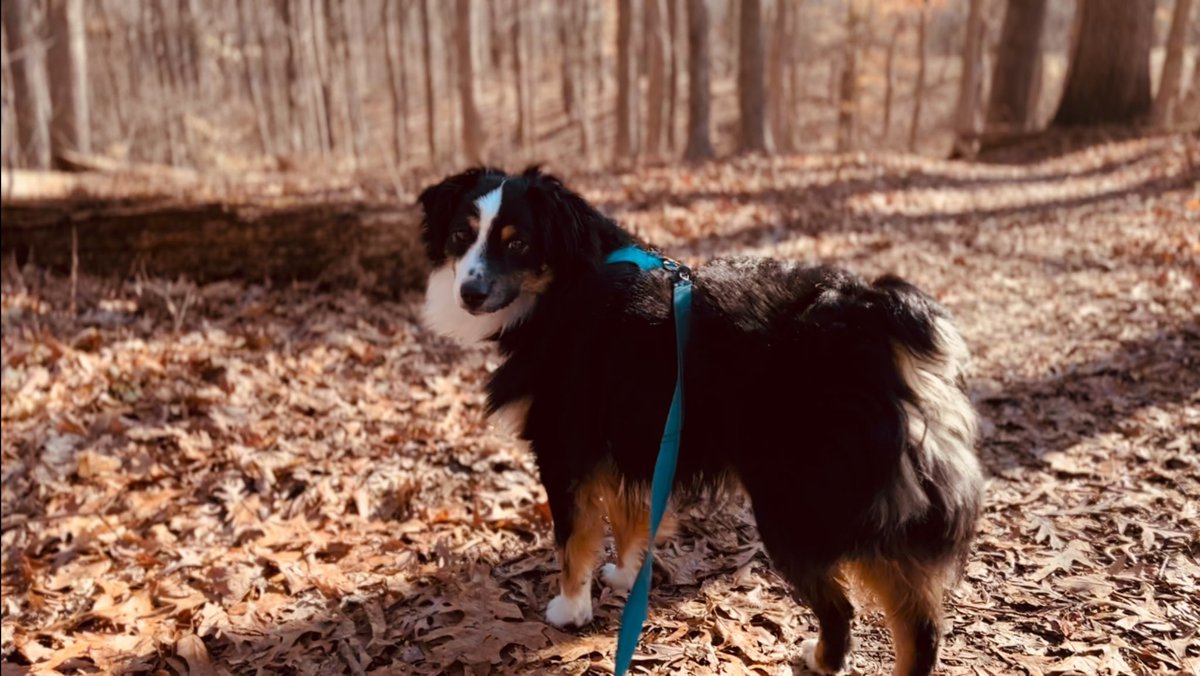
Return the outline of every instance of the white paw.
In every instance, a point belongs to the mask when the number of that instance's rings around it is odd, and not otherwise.
[[[800,645],[800,652],[806,669],[811,672],[818,674],[833,674],[846,673],[844,669],[841,671],[832,671],[825,668],[819,664],[816,658],[816,652],[818,643],[818,639],[814,638],[809,638],[802,641]],[[847,655],[847,662],[850,660]]]
[[[611,588],[616,591],[626,592],[631,589],[636,579],[638,570],[631,568],[623,568],[611,563],[607,563],[601,569],[601,576],[605,583]]]
[[[593,617],[591,599],[589,594],[582,594],[575,598],[565,596],[561,594],[551,600],[547,607],[546,618],[549,623],[557,627],[562,628],[570,626],[581,627],[591,622]]]

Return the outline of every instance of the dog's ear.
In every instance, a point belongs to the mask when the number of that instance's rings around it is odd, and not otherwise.
[[[543,173],[536,165],[525,170],[522,175],[528,181],[529,187],[528,193],[530,204],[543,232],[543,245],[550,261],[562,264],[595,263],[599,256],[602,241],[617,231],[615,224],[589,204],[580,196],[566,187],[557,177]]]
[[[441,263],[445,257],[445,245],[450,225],[450,220],[469,192],[476,187],[482,178],[489,175],[503,175],[500,171],[486,167],[476,167],[446,178],[438,183],[427,187],[419,194],[418,201],[423,211],[423,218],[421,226],[421,237],[429,258],[435,265]]]

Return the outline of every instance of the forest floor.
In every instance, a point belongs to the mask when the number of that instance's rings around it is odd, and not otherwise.
[[[2,671],[168,673],[608,673],[623,599],[597,584],[595,623],[580,632],[561,632],[542,622],[543,609],[557,587],[546,503],[528,452],[482,418],[482,384],[498,358],[490,348],[459,349],[419,328],[419,293],[392,300],[361,290],[223,282],[198,287],[182,281],[70,279],[8,264],[3,276],[3,574]],[[840,264],[865,275],[896,271],[942,300],[953,311],[975,355],[970,389],[985,421],[979,451],[990,477],[975,553],[949,603],[942,674],[1195,673],[1200,667],[1200,211],[1195,138],[1162,137],[1113,143],[1021,165],[956,163],[892,155],[755,159],[585,177],[573,182],[584,194],[670,253],[693,262],[730,254],[755,254]],[[799,642],[817,629],[810,611],[794,604],[765,559],[743,503],[685,514],[680,536],[665,545],[635,673],[791,674]],[[875,674],[891,669],[890,641],[878,613],[866,606],[856,623],[855,671]]]

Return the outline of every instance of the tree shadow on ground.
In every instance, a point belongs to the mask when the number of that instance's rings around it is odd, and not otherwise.
[[[1084,440],[1122,430],[1140,409],[1177,403],[1200,398],[1200,323],[1192,322],[1136,340],[1124,341],[1107,354],[1036,378],[1008,383],[999,392],[982,396],[977,403],[980,413],[994,427],[981,444],[981,455],[986,465],[995,473],[1018,467],[1039,465],[1046,454],[1067,449]]]

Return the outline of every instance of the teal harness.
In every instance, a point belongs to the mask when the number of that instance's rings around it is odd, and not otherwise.
[[[673,280],[673,312],[675,329],[677,369],[675,386],[652,478],[649,535],[644,561],[623,610],[615,662],[615,675],[621,676],[627,671],[648,614],[648,599],[656,534],[666,509],[676,471],[683,419],[683,377],[685,353],[689,335],[692,293],[691,271],[674,260],[658,256],[632,245],[612,252],[605,263],[630,263],[645,271],[661,268],[671,272]]]

